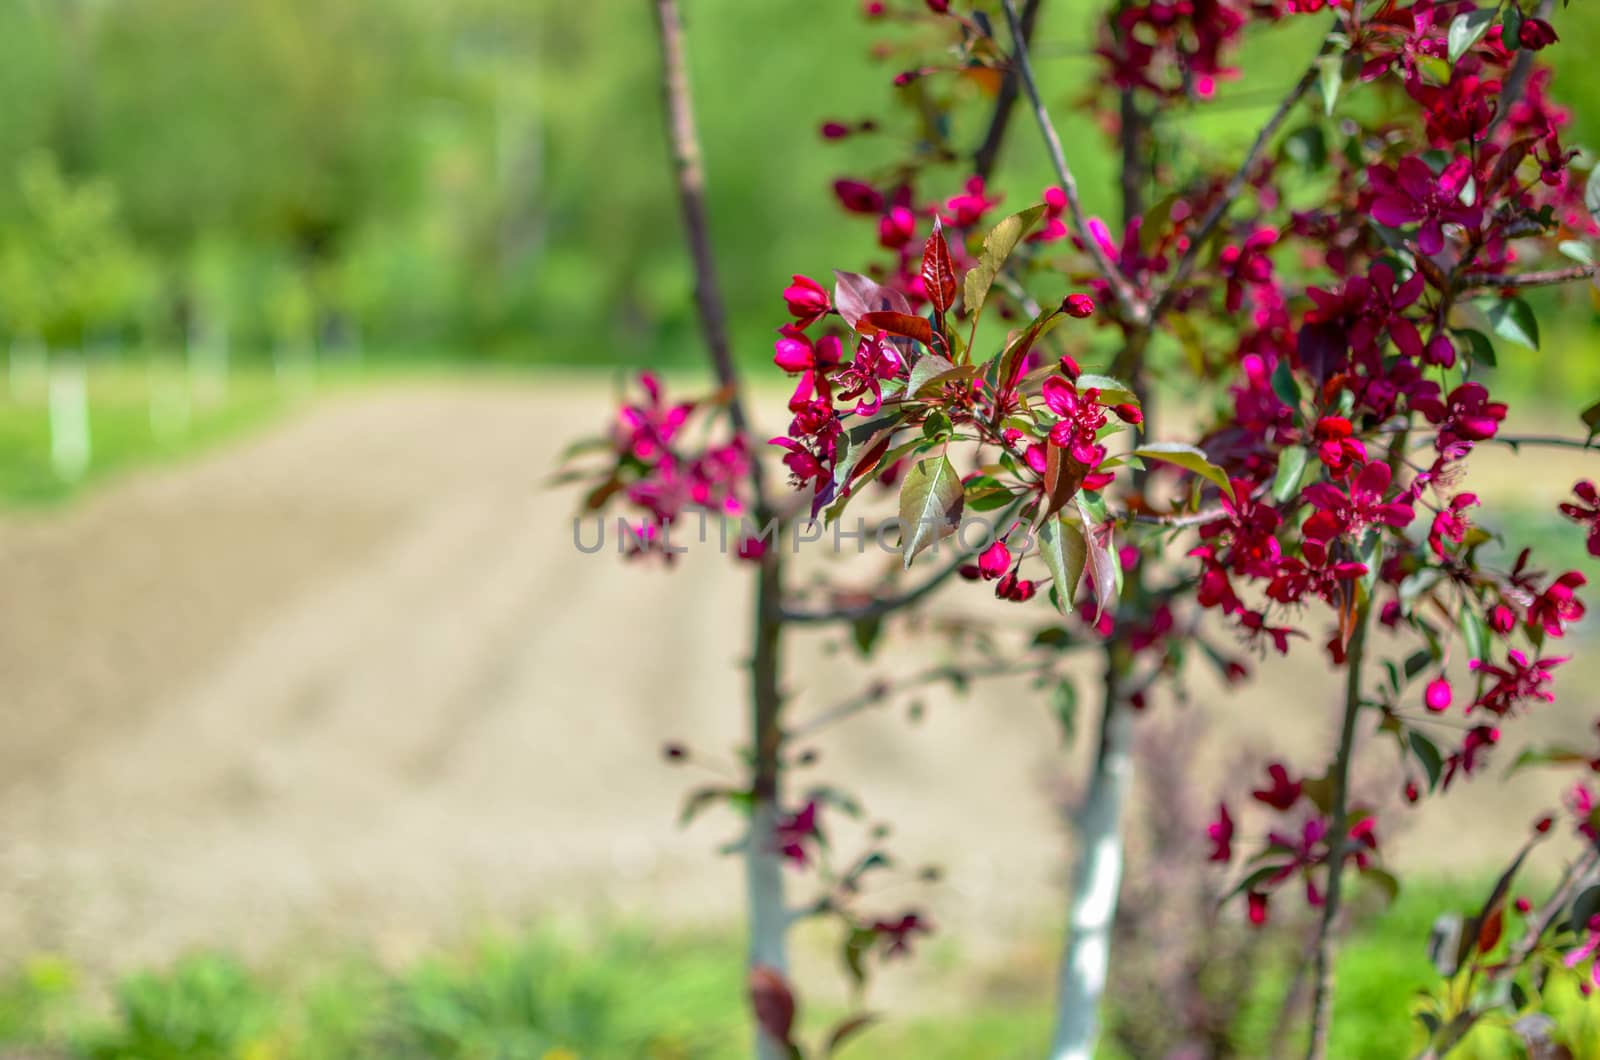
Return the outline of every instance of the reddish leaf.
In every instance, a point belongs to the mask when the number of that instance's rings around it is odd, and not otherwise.
[[[862,335],[871,335],[879,332],[893,336],[909,338],[928,346],[932,346],[933,336],[931,324],[924,318],[910,314],[890,311],[874,311],[863,314],[858,320],[854,328]]]
[[[758,965],[751,969],[749,976],[750,1003],[759,1026],[774,1040],[787,1047],[793,1047],[790,1039],[796,1013],[796,1002],[783,974],[768,966]]]
[[[1080,494],[1078,498],[1079,511],[1083,521],[1084,536],[1087,547],[1087,568],[1092,573],[1096,607],[1094,621],[1097,622],[1106,611],[1115,609],[1118,597],[1119,558],[1113,542],[1113,524],[1094,525],[1091,515]]]
[[[1085,476],[1085,469],[1070,458],[1066,450],[1061,446],[1047,444],[1046,469],[1044,475],[1045,502],[1040,514],[1041,523],[1061,510],[1079,490]]]
[[[1479,952],[1486,954],[1492,950],[1501,937],[1503,926],[1503,908],[1497,905],[1494,909],[1487,914],[1480,925],[1477,939]]]
[[[824,1057],[832,1057],[850,1039],[877,1021],[879,1017],[870,1013],[863,1013],[847,1018],[836,1025],[829,1035],[824,1048]]]
[[[836,284],[833,303],[851,329],[857,329],[858,320],[865,314],[875,312],[890,312],[914,315],[910,303],[901,291],[881,286],[867,276],[835,270]]]
[[[949,249],[942,232],[941,222],[936,218],[933,231],[926,243],[922,260],[921,273],[927,295],[937,312],[942,313],[948,312],[953,305],[957,289],[957,283]]]

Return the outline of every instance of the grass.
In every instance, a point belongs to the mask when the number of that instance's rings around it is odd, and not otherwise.
[[[0,381],[0,508],[33,509],[60,504],[131,470],[184,458],[265,426],[321,395],[378,380],[456,376],[515,370],[464,363],[445,353],[418,352],[412,355],[317,364],[314,375],[304,368],[279,374],[263,360],[248,360],[232,367],[221,385],[202,374],[191,374],[177,358],[92,360],[86,374],[91,457],[82,475],[63,475],[53,464],[50,419],[50,381],[43,369],[27,370]]]
[[[223,954],[195,955],[163,970],[135,973],[114,986],[109,1004],[95,1003],[70,966],[56,959],[34,959],[0,984],[0,1046],[31,1050],[22,1055],[105,1060],[605,1060],[732,1060],[747,1054],[748,1034],[741,1003],[739,942],[728,937],[676,937],[630,928],[591,939],[537,930],[518,937],[489,937],[391,972],[362,957],[324,962],[297,955],[291,968],[257,970]],[[1472,904],[1482,889],[1424,886],[1363,925],[1342,951],[1332,1055],[1353,1060],[1413,1056],[1418,1032],[1410,1011],[1415,991],[1437,982],[1423,953],[1429,927],[1438,911]],[[1048,1033],[1047,981],[1024,995],[967,985],[964,1008],[893,1015],[839,1051],[842,1060],[903,1057],[936,1060],[1037,1056]],[[1545,1002],[1577,1055],[1600,1055],[1600,1003],[1560,987]],[[1264,968],[1258,982],[1259,1001],[1236,1029],[1237,1056],[1262,1057],[1290,968]],[[1496,1060],[1519,1056],[1507,1032],[1485,1027],[1452,1056],[1465,1060]],[[802,1041],[818,1043],[842,1011],[802,1008]],[[1166,1013],[1122,1013],[1119,1018],[1166,1019]]]

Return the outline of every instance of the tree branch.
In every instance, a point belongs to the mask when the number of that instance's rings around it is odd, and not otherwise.
[[[1594,277],[1598,269],[1594,265],[1578,265],[1573,267],[1515,274],[1470,273],[1462,275],[1458,282],[1458,290],[1464,293],[1486,290],[1500,290],[1559,285]]]
[[[1004,660],[969,668],[951,664],[929,668],[896,682],[878,681],[852,696],[787,730],[785,739],[792,740],[807,736],[832,724],[884,703],[894,696],[943,681],[949,681],[953,684],[966,680],[1020,675],[1050,668],[1050,659],[1025,660]]]
[[[1013,0],[1001,0],[1014,41],[1014,65],[1032,107],[1078,234],[1106,280],[1127,322],[1141,325],[1147,318],[1148,308],[1137,298],[1128,279],[1089,231],[1075,179],[1067,162],[1061,141],[1042,100],[1032,70],[1025,35]]]
[[[997,95],[993,114],[982,143],[974,154],[974,173],[987,181],[998,163],[1000,151],[1005,139],[1018,95],[1018,78],[1015,70],[1007,72]],[[1025,0],[1020,20],[1023,45],[1030,45],[1042,0]]]
[[[1336,32],[1342,23],[1337,17],[1333,27],[1323,41],[1314,59],[1259,132],[1241,164],[1225,186],[1223,192],[1191,236],[1189,245],[1168,282],[1151,307],[1149,318],[1152,325],[1168,310],[1181,292],[1181,288],[1196,266],[1202,250],[1242,190],[1252,169],[1287,118],[1316,81],[1320,72],[1320,60],[1333,51]]]
[[[1490,441],[1509,446],[1516,452],[1523,445],[1533,446],[1567,448],[1582,450],[1600,450],[1600,438],[1592,438],[1584,440],[1551,435],[1535,435],[1507,436],[1495,435]]]

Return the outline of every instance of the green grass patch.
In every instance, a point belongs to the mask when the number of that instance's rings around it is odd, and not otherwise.
[[[635,928],[585,938],[542,931],[484,938],[393,972],[363,958],[297,960],[291,968],[256,970],[227,955],[195,955],[165,969],[135,973],[113,986],[109,1002],[92,1000],[72,968],[55,959],[34,959],[0,983],[0,1045],[89,1060],[519,1060],[737,1058],[747,1056],[750,1034],[742,1006],[741,944],[727,936],[675,937]],[[1354,1060],[1411,1056],[1421,1042],[1412,1009],[1416,992],[1437,982],[1424,953],[1429,928],[1440,911],[1465,908],[1481,898],[1480,888],[1422,887],[1362,924],[1341,950],[1331,1055]],[[1049,1034],[1053,969],[1037,962],[1040,980],[1021,992],[1013,975],[996,975],[986,987],[982,970],[938,971],[932,990],[963,999],[958,1006],[894,1013],[839,1052],[843,1060],[891,1057],[949,1060],[1038,1056]],[[1261,968],[1252,1005],[1232,1033],[1234,1056],[1267,1057],[1280,1000],[1294,971],[1293,965]],[[1600,1055],[1600,1004],[1563,985],[1547,993],[1545,1007],[1579,1055]],[[1486,1025],[1451,1056],[1467,1060],[1501,1060],[1522,1055],[1507,1031]],[[843,1010],[802,1004],[802,1042],[817,1044]],[[1115,982],[1109,997],[1113,1018],[1166,1020],[1169,1012],[1117,1012]],[[1108,1046],[1105,1060],[1124,1060]]]

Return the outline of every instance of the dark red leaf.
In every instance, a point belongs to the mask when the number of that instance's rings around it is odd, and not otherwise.
[[[751,1008],[759,1025],[774,1040],[787,1047],[793,1045],[790,1040],[796,1013],[796,1002],[783,974],[768,966],[758,965],[751,969],[748,980]]]
[[[936,218],[933,231],[926,243],[922,260],[922,276],[926,293],[937,312],[946,313],[953,305],[957,290],[957,283],[949,248],[943,235],[941,222]]]
[[[851,329],[856,329],[859,319],[866,313],[885,311],[913,315],[911,306],[905,295],[898,290],[880,285],[868,277],[859,274],[835,270],[836,284],[833,303]]]
[[[931,324],[925,318],[905,313],[886,311],[876,311],[863,314],[854,327],[861,335],[869,335],[879,332],[894,336],[909,338],[928,346],[932,346],[933,336]]]

